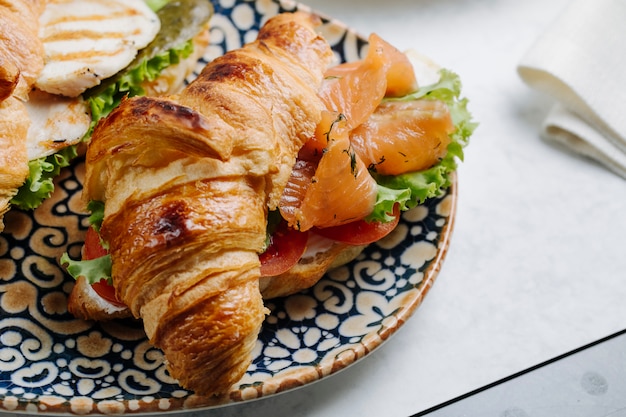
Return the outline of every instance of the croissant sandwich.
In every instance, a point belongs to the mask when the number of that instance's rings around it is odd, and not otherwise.
[[[257,40],[211,61],[194,80],[177,95],[168,98],[138,97],[127,99],[97,125],[87,152],[83,199],[92,213],[81,260],[71,260],[66,253],[60,261],[77,280],[67,306],[77,318],[101,320],[131,316],[142,319],[149,341],[163,351],[170,373],[182,386],[203,395],[224,393],[243,376],[251,361],[252,350],[267,311],[262,300],[291,294],[314,285],[328,269],[351,260],[364,247],[394,230],[401,212],[437,195],[450,184],[450,177],[474,127],[464,99],[459,99],[460,84],[455,73],[437,69],[425,58],[411,59],[374,34],[369,39],[369,52],[361,61],[330,67],[333,55],[329,45],[315,30],[321,20],[310,13],[298,12],[275,15],[260,29]]]
[[[3,216],[12,206],[27,210],[37,208],[54,190],[53,180],[61,168],[68,165],[80,150],[80,144],[88,142],[93,125],[115,107],[124,96],[169,94],[179,91],[208,44],[208,22],[212,12],[211,4],[205,0],[175,0],[153,9],[143,0],[32,0],[26,1],[0,2],[0,232],[4,229]]]

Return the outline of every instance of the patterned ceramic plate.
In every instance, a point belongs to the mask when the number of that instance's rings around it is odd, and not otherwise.
[[[5,218],[7,227],[0,239],[0,410],[45,413],[134,413],[176,411],[248,400],[285,391],[333,374],[367,355],[391,335],[410,317],[433,283],[444,258],[452,230],[456,199],[456,181],[446,194],[406,213],[396,231],[382,241],[368,247],[356,261],[329,274],[309,291],[269,302],[271,313],[267,318],[254,353],[254,360],[242,381],[225,398],[209,399],[196,396],[180,388],[166,373],[161,352],[149,346],[140,323],[131,320],[106,323],[93,323],[76,320],[67,311],[65,302],[74,282],[59,265],[58,259],[67,250],[74,259],[78,257],[88,222],[81,210],[80,195],[84,166],[79,161],[61,174],[54,196],[33,213],[12,210]],[[268,18],[280,12],[307,8],[299,4],[276,0],[214,0],[215,14],[212,20],[211,45],[206,55],[207,60],[254,39],[259,27]],[[332,45],[339,59],[356,60],[366,42],[337,21],[326,19],[321,31]]]

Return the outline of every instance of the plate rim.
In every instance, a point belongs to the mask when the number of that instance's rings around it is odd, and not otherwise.
[[[353,358],[336,356],[334,360],[323,359],[318,366],[307,366],[307,372],[300,372],[297,377],[287,374],[281,374],[253,386],[242,388],[237,383],[230,392],[221,397],[201,397],[190,392],[188,397],[156,399],[151,403],[132,400],[111,400],[111,407],[107,408],[107,401],[100,401],[98,409],[94,408],[88,414],[119,412],[119,404],[124,403],[124,412],[130,412],[134,414],[166,414],[180,412],[199,411],[246,402],[289,391],[319,381],[336,374],[358,362],[380,347],[396,333],[416,311],[432,287],[441,269],[449,248],[457,214],[458,194],[458,180],[457,171],[450,173],[450,184],[445,193],[444,198],[449,199],[449,211],[445,218],[445,223],[441,229],[437,242],[436,255],[422,272],[424,277],[416,287],[420,291],[413,291],[408,301],[393,317],[397,325],[386,327],[376,336],[363,341],[359,346],[359,351],[350,347]],[[45,396],[39,396],[30,401],[22,399],[7,401],[8,396],[4,395],[0,400],[0,412],[34,411],[38,414],[56,415],[81,414],[73,411],[68,403],[61,407],[53,398],[49,404],[45,402]],[[325,19],[357,37],[364,40],[364,37],[341,21],[313,10],[309,6],[290,0],[271,0],[282,7],[302,10],[317,14]],[[159,400],[168,400],[170,406],[165,410]],[[132,401],[137,404],[127,404]]]

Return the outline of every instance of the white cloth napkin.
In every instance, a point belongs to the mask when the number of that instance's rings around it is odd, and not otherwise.
[[[531,47],[518,65],[518,72],[523,81],[533,88],[549,95],[556,100],[543,124],[542,138],[561,144],[579,153],[595,159],[626,179],[626,0],[574,0],[549,28]]]

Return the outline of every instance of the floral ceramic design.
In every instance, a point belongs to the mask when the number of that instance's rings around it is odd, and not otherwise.
[[[62,413],[85,414],[181,411],[253,399],[294,388],[330,375],[364,357],[395,332],[412,314],[434,282],[446,252],[452,230],[456,199],[456,183],[443,195],[405,213],[398,228],[387,238],[369,247],[353,262],[329,273],[315,287],[301,293],[266,303],[271,312],[266,320],[256,346],[254,359],[245,376],[229,394],[219,398],[203,398],[181,389],[166,371],[161,352],[148,344],[140,322],[130,320],[96,323],[79,321],[67,312],[66,301],[74,282],[59,265],[58,259],[66,251],[74,258],[78,258],[88,223],[79,198],[85,168],[80,160],[58,178],[55,195],[34,212],[11,211],[5,216],[6,230],[0,237],[0,410],[39,413]],[[208,60],[255,38],[259,27],[270,17],[281,12],[308,8],[300,4],[275,0],[214,0],[215,14],[212,21],[211,44],[204,58]],[[321,32],[332,44],[338,60],[355,60],[361,55],[365,41],[338,22],[325,18]]]

